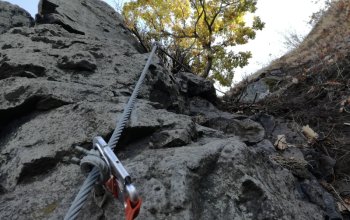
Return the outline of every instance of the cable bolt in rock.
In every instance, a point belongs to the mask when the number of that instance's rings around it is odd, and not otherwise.
[[[93,140],[93,149],[87,152],[85,149],[86,156],[82,159],[80,164],[81,168],[84,173],[89,173],[95,167],[99,168],[100,176],[98,182],[103,185],[112,193],[114,197],[123,202],[125,208],[125,212],[126,220],[131,220],[137,217],[140,210],[142,201],[137,192],[136,189],[132,183],[131,177],[127,171],[113,151],[107,144],[102,137],[95,137]]]
[[[158,46],[158,42],[155,42],[151,52],[146,63],[138,81],[124,109],[120,120],[117,121],[116,127],[107,145],[103,138],[97,137],[95,138],[93,143],[95,148],[89,152],[80,148],[87,156],[82,159],[81,163],[83,171],[87,167],[90,172],[87,177],[74,200],[67,213],[64,220],[75,220],[86,201],[90,192],[96,183],[97,182],[103,183],[113,194],[117,198],[122,199],[125,205],[126,220],[132,220],[138,215],[141,205],[141,200],[138,196],[135,188],[131,183],[131,178],[114,153],[113,150],[118,142],[121,135],[125,127],[135,103],[136,99],[141,87]],[[113,175],[108,176],[108,172]],[[110,176],[110,178],[105,184],[105,182]],[[100,153],[99,154],[95,152],[96,150]]]

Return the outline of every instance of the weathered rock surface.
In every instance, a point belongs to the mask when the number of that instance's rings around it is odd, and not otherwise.
[[[178,81],[181,87],[181,90],[186,93],[190,96],[193,97],[195,96],[202,97],[214,103],[216,100],[216,96],[215,89],[212,83],[208,80],[204,80],[200,77],[186,72],[182,72],[178,74]]]
[[[130,35],[124,26],[122,18],[116,11],[103,1],[73,1],[68,4],[63,0],[40,0],[39,5],[39,11],[36,22],[41,23],[58,24],[68,32],[80,35],[86,35],[92,37],[108,39],[110,41],[118,41],[122,39],[126,41],[125,43],[131,44],[135,47],[139,46],[137,42],[134,38],[130,38]]]
[[[262,100],[271,93],[268,85],[264,80],[259,80],[256,82],[252,83],[247,86],[245,92],[244,90],[240,100],[241,102],[248,103],[257,102]]]
[[[68,163],[67,159],[77,155],[72,146],[79,145],[90,149],[93,136],[101,135],[108,140],[149,54],[140,52],[137,42],[123,27],[122,19],[109,6],[98,0],[83,1],[41,0],[35,27],[16,27],[0,35],[0,60],[0,219],[62,219],[81,185],[84,178],[78,166]],[[312,175],[302,178],[286,167],[276,162],[273,157],[289,157],[291,153],[283,155],[276,151],[267,137],[276,131],[269,129],[269,122],[223,112],[215,107],[216,100],[214,87],[210,82],[184,72],[175,78],[155,57],[140,95],[116,152],[131,174],[143,200],[139,219],[321,219],[327,216],[337,216],[334,200],[326,191],[315,182]],[[101,209],[90,197],[77,219],[110,219],[123,218],[123,206],[110,197]]]
[[[14,27],[29,27],[33,26],[34,22],[34,20],[28,12],[21,8],[16,5],[13,5],[7,2],[0,0],[0,34],[1,34],[5,32]],[[3,49],[5,48],[0,48]]]

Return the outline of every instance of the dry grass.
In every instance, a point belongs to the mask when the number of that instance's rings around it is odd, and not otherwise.
[[[267,67],[259,71],[237,87],[227,93],[225,106],[227,110],[249,114],[263,112],[281,118],[294,121],[301,126],[310,125],[320,136],[316,141],[309,145],[318,151],[335,159],[336,160],[334,184],[348,182],[350,177],[350,78],[350,0],[337,0],[329,9],[299,47],[273,62]],[[279,77],[277,88],[273,93],[264,100],[252,105],[235,102],[250,83],[262,79],[272,78],[271,70],[280,69],[287,75]],[[282,166],[291,170],[299,176],[304,174],[304,163],[279,157],[273,159]],[[341,187],[335,189],[342,191]]]
[[[271,69],[276,68],[286,64],[290,66],[301,66],[310,63],[321,63],[324,65],[332,64],[342,59],[349,49],[350,31],[350,1],[340,0],[334,2],[328,11],[323,15],[319,21],[301,44],[295,49],[269,65]]]
[[[350,1],[344,0],[338,0],[333,2],[332,6],[329,9],[321,18],[301,44],[296,48],[273,62],[268,66],[256,72],[240,83],[228,92],[225,98],[230,100],[240,94],[249,83],[256,81],[263,77],[268,76],[270,71],[277,69],[283,69],[284,71],[293,73],[292,75],[298,75],[298,80],[304,80],[308,74],[317,74],[320,72],[329,71],[329,67],[335,65],[348,59],[350,48]],[[338,68],[337,74],[341,77],[342,72],[342,68]]]

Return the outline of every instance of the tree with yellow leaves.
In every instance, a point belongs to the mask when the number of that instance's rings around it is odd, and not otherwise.
[[[256,34],[256,30],[262,30],[264,24],[259,17],[254,17],[253,21],[251,25],[247,25],[244,19],[246,14],[255,12],[256,8],[257,0],[136,0],[125,4],[123,8],[123,14],[126,20],[128,27],[134,31],[144,42],[150,42],[154,40],[160,42],[166,49],[170,53],[187,66],[191,67],[193,72],[205,78],[217,80],[221,85],[230,86],[234,75],[234,68],[238,67],[242,67],[248,64],[248,60],[251,56],[251,52],[233,52],[232,48],[237,45],[246,44],[249,39],[254,39]],[[172,68],[176,69],[175,64]]]

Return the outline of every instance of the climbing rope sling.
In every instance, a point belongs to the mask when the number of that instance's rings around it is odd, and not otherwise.
[[[113,151],[125,127],[135,103],[140,89],[158,46],[157,43],[153,43],[152,49],[145,66],[130,98],[129,99],[127,104],[124,108],[121,119],[117,123],[116,127],[112,135],[107,144],[102,137],[95,137],[93,140],[93,149],[89,151],[85,150],[86,156],[81,161],[81,166],[83,171],[92,168],[65,216],[64,220],[75,220],[86,201],[89,194],[96,183],[104,184],[105,186],[114,196],[122,201],[125,208],[125,216],[126,220],[131,220],[137,217],[140,210],[142,201],[132,183],[131,178]]]

